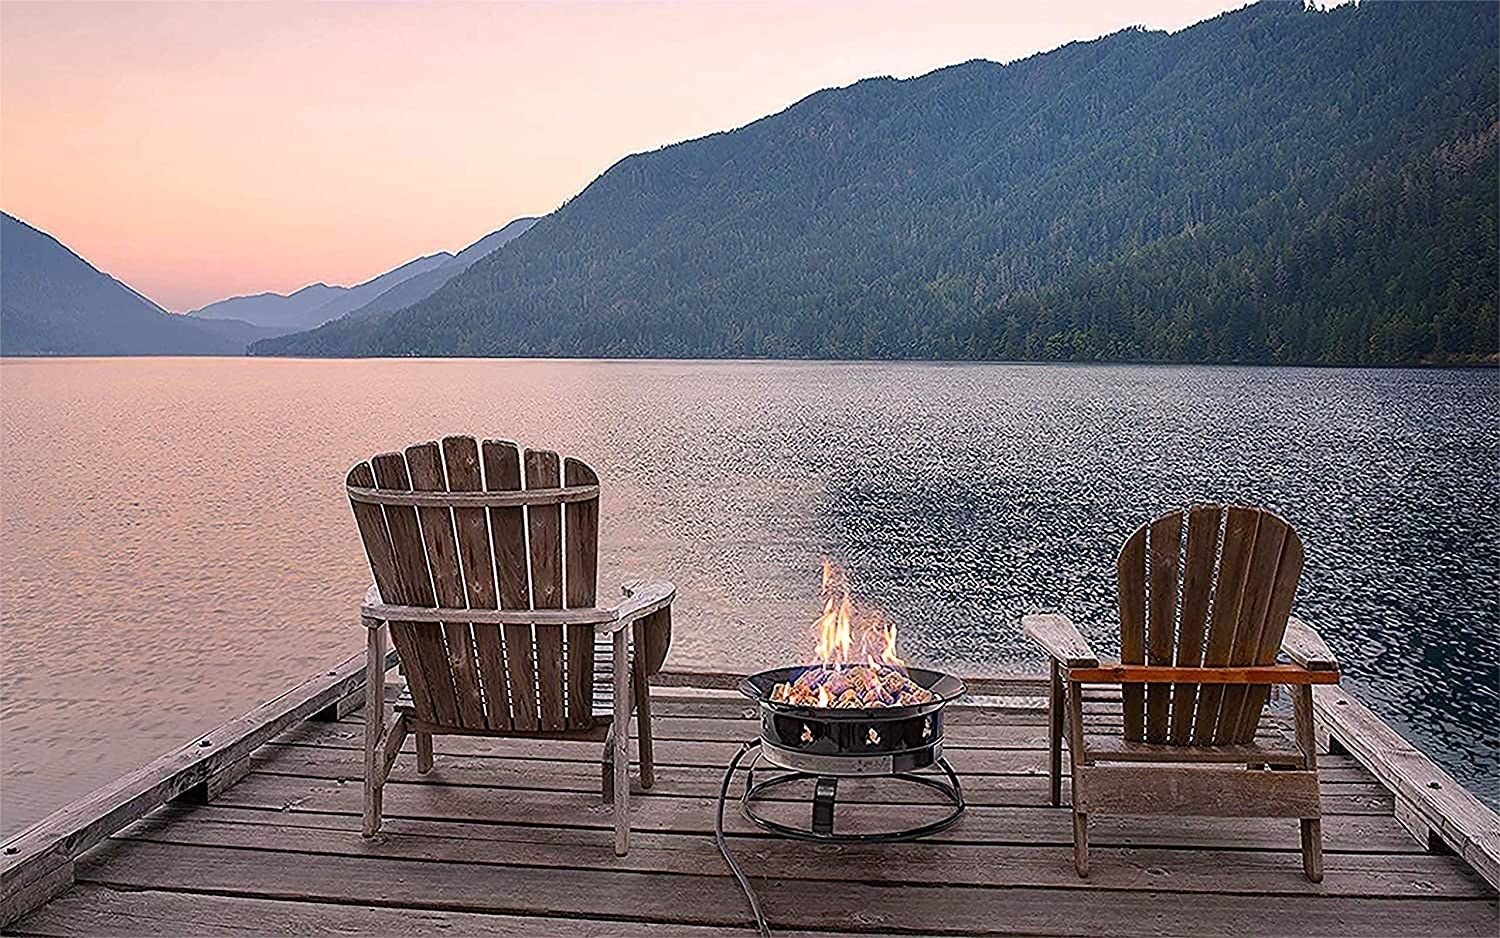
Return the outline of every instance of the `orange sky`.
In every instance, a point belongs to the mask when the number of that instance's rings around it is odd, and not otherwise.
[[[53,234],[91,262],[175,311],[238,293],[291,290],[314,281],[354,283],[419,255],[460,248],[518,215],[547,213],[624,155],[747,123],[817,90],[874,75],[909,76],[975,57],[1006,61],[1134,24],[1173,30],[1243,4],[1237,0],[1028,0],[1020,2],[379,3],[6,3],[0,4],[0,208]]]

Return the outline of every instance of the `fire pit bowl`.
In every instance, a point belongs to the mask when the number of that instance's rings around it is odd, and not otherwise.
[[[799,666],[764,671],[746,678],[739,686],[740,692],[759,704],[761,715],[760,755],[768,762],[786,769],[826,776],[895,775],[929,767],[941,759],[943,735],[942,709],[965,694],[964,682],[951,674],[918,667],[904,668],[908,677],[935,697],[923,703],[877,707],[819,707],[772,701],[772,694],[777,685],[792,683],[812,666]]]

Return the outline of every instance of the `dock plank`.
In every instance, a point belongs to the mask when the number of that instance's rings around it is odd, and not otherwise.
[[[679,873],[573,869],[564,877],[551,870],[369,857],[334,857],[290,851],[275,852],[275,863],[254,863],[265,851],[114,840],[79,867],[78,880],[129,888],[153,888],[170,881],[186,891],[224,893],[273,899],[306,899],[465,912],[559,918],[601,917],[729,928],[744,926],[743,899],[732,878]],[[763,880],[761,898],[773,927],[808,928],[837,924],[859,934],[910,931],[915,918],[938,915],[943,933],[970,935],[1077,934],[1146,935],[1162,934],[1240,935],[1255,931],[1288,934],[1386,935],[1431,932],[1452,935],[1490,935],[1493,905],[1489,900],[1285,895],[1270,903],[1260,896],[1218,895],[1211,917],[1194,904],[1163,903],[1155,892],[1111,892],[1103,903],[1085,889],[990,888],[950,885],[939,891],[907,884],[849,882],[846,889],[829,889],[827,881],[774,877]]]
[[[7,930],[17,934],[429,934],[708,936],[749,929],[748,908],[712,840],[715,799],[725,763],[758,728],[742,699],[694,695],[671,688],[656,707],[656,785],[632,797],[632,849],[625,858],[613,855],[611,808],[598,797],[598,745],[552,740],[439,738],[433,772],[418,777],[410,753],[400,759],[386,791],[386,827],[373,839],[360,838],[363,725],[357,712],[340,720],[298,724],[252,753],[247,774],[208,804],[173,803],[124,828],[77,860],[76,886]],[[1326,877],[1315,885],[1301,876],[1297,823],[1265,819],[1096,818],[1090,829],[1095,861],[1088,880],[1072,871],[1070,810],[1047,803],[1045,714],[1013,701],[957,711],[948,728],[948,755],[964,782],[971,809],[958,825],[927,840],[899,845],[814,845],[777,839],[728,811],[725,825],[737,856],[755,883],[777,936],[853,934],[993,935],[1326,934],[1493,935],[1499,922],[1494,888],[1459,857],[1428,853],[1394,815],[1395,795],[1353,757],[1322,755]],[[904,802],[900,788],[857,783],[841,786],[839,825],[850,830],[930,819],[932,809]],[[1106,724],[1121,719],[1117,694],[1088,703]],[[770,811],[806,811],[793,792],[768,804]],[[1273,714],[1261,726],[1267,738],[1283,732],[1282,718]]]

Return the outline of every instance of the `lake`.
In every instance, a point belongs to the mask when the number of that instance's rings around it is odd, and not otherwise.
[[[913,659],[1006,669],[1042,666],[1019,634],[1019,615],[1043,607],[1068,612],[1102,652],[1115,649],[1113,555],[1141,521],[1195,501],[1232,501],[1274,508],[1301,532],[1308,558],[1295,609],[1327,638],[1346,666],[1346,686],[1490,803],[1500,800],[1496,752],[1500,707],[1500,372],[972,364],[415,360],[111,359],[0,362],[0,616],[3,831],[10,832],[364,648],[356,608],[370,577],[341,486],[346,467],[372,453],[456,432],[512,439],[584,458],[603,477],[601,597],[631,575],[665,576],[679,585],[672,663],[754,669],[807,657],[823,556],[847,563],[858,597],[885,610]]]

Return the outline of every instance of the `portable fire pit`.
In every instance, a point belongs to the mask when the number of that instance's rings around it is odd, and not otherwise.
[[[877,843],[910,840],[945,830],[961,819],[966,808],[959,779],[943,756],[943,709],[965,693],[964,683],[954,675],[908,665],[896,655],[896,630],[875,613],[856,612],[844,573],[825,560],[823,572],[823,612],[816,622],[816,664],[763,671],[744,679],[738,690],[759,705],[761,719],[760,738],[748,741],[731,760],[723,777],[715,824],[716,843],[729,868],[744,891],[762,936],[770,931],[750,881],[731,854],[724,833],[724,811],[735,772],[749,755],[740,809],[744,817],[767,831],[798,839],[831,842]],[[930,822],[907,828],[849,832],[834,830],[838,781],[851,778],[877,782],[883,779],[938,792],[943,815]],[[795,826],[768,818],[757,806],[764,794],[806,780],[814,783],[809,826]],[[769,766],[770,777],[756,778],[762,762]],[[936,767],[942,775],[918,771]]]
[[[761,731],[755,760],[750,763],[741,800],[741,814],[764,829],[796,838],[848,842],[889,842],[916,838],[947,829],[961,817],[965,807],[959,780],[942,755],[944,706],[966,693],[963,682],[955,676],[928,669],[879,663],[853,666],[819,665],[770,670],[751,676],[741,683],[739,691],[760,705]],[[847,777],[887,777],[937,791],[950,810],[935,821],[915,827],[877,832],[841,833],[833,829],[838,780]],[[756,808],[757,799],[771,789],[810,779],[814,781],[810,828],[798,828],[769,819]],[[758,760],[785,771],[756,780]],[[936,765],[944,776],[912,774]],[[801,703],[810,689],[813,704]],[[850,699],[846,690],[862,685]]]

